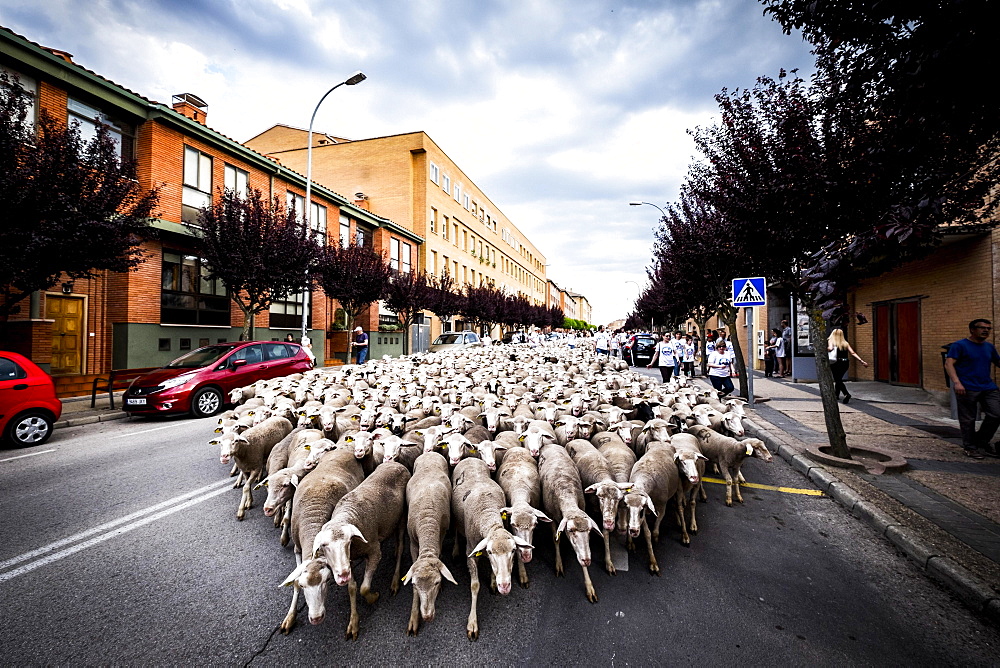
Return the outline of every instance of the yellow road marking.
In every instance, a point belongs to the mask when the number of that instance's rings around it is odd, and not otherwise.
[[[785,493],[806,495],[819,496],[824,496],[823,492],[819,490],[801,489],[795,488],[781,487],[750,483],[741,483],[740,487],[769,490]],[[720,484],[725,484],[725,480],[714,478],[704,477],[701,479],[705,482]]]

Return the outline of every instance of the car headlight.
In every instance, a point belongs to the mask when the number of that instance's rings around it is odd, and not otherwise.
[[[176,378],[169,379],[159,384],[162,390],[169,389],[181,386],[188,382],[189,378],[187,377],[174,377]]]

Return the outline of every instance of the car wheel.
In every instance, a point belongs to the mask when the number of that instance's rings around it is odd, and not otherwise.
[[[191,411],[194,417],[200,418],[214,415],[219,412],[222,407],[222,396],[218,389],[210,387],[199,390],[193,397]]]
[[[53,420],[48,415],[38,412],[30,412],[21,415],[10,421],[7,427],[6,439],[16,446],[25,447],[44,444],[49,438],[53,430]]]

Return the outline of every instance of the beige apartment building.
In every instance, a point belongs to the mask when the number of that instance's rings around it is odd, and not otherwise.
[[[460,286],[491,281],[511,294],[521,294],[536,304],[547,304],[546,257],[529,240],[424,131],[359,140],[350,140],[313,132],[313,180],[350,198],[355,205],[390,219],[426,240],[419,246],[402,241],[390,249],[390,260],[402,268],[421,269],[438,276],[447,271]],[[276,125],[246,142],[248,147],[278,160],[282,165],[305,174],[306,170],[308,131],[283,125]],[[441,323],[436,316],[431,321],[431,337],[458,324],[454,322]]]

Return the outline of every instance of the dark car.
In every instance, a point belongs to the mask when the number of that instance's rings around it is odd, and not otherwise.
[[[263,341],[214,344],[197,349],[173,361],[166,366],[148,373],[133,382],[123,396],[124,410],[131,415],[179,413],[189,412],[196,417],[205,417],[217,413],[227,401],[231,390],[263,380],[306,371],[312,367],[312,362],[304,349],[298,343]]]
[[[51,436],[54,424],[62,413],[62,403],[56,396],[53,380],[49,375],[29,359],[17,353],[0,350],[0,434],[3,440],[16,446],[30,446],[43,444]]]
[[[644,366],[649,364],[654,356],[657,340],[654,336],[646,334],[637,334],[631,336],[623,346],[623,353],[625,361],[631,366]]]

